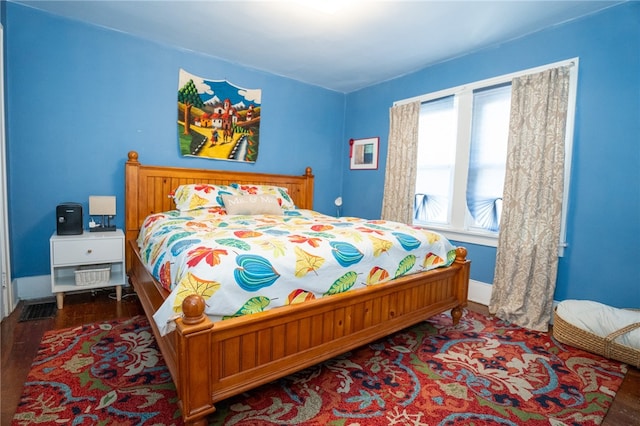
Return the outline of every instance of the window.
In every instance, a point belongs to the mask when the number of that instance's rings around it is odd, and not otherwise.
[[[564,246],[566,212],[568,195],[577,73],[577,58],[571,60],[475,83],[419,97],[421,104],[419,127],[416,182],[414,202],[414,224],[438,229],[450,238],[459,241],[496,246],[502,209],[502,195],[505,173],[511,94],[511,80],[516,76],[539,72],[545,69],[564,65],[573,62],[570,90],[566,143],[565,188],[563,207],[563,228],[561,232],[560,255]]]
[[[500,87],[495,87],[473,91],[473,98],[471,136],[468,178],[467,179],[466,202],[470,217],[468,218],[469,228],[492,232],[498,232],[501,213],[502,197],[505,173],[511,99],[511,84]]]
[[[499,86],[470,90],[468,94],[456,95],[425,102],[421,105],[417,162],[416,194],[414,203],[414,223],[420,225],[436,225],[453,226],[457,223],[466,230],[490,234],[498,232],[501,212],[502,191],[504,183],[511,89],[509,82]],[[464,194],[453,190],[456,178],[466,181]],[[457,164],[466,164],[465,170],[457,170]],[[459,209],[465,214],[454,215]],[[460,139],[458,135],[468,135]]]
[[[419,138],[417,160],[416,194],[414,204],[414,219],[417,224],[450,224],[451,200],[455,169],[456,139],[456,125],[457,119],[455,101],[454,96],[450,96],[421,104],[419,127]]]

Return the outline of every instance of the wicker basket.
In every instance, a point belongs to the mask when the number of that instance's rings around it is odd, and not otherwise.
[[[614,341],[618,337],[633,330],[640,327],[640,323],[631,324],[604,337],[599,336],[575,326],[564,320],[554,310],[553,336],[560,342],[612,359],[640,368],[640,349],[633,348],[629,346],[623,345]]]
[[[110,264],[103,264],[101,265],[87,265],[78,267],[75,271],[75,283],[79,286],[85,286],[105,283],[109,282],[111,266]]]

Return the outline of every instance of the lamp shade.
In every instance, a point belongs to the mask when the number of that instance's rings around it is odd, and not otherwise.
[[[116,214],[116,196],[89,196],[89,215],[99,215],[112,216]]]

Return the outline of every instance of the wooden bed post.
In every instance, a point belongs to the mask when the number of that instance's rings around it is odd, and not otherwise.
[[[125,241],[134,240],[138,237],[138,233],[140,228],[140,221],[138,217],[138,209],[134,206],[138,206],[138,175],[140,164],[138,160],[138,153],[131,150],[128,154],[128,160],[125,165]],[[132,254],[127,243],[125,251],[125,263],[127,272],[131,268]]]
[[[464,304],[461,304],[453,308],[451,312],[453,323],[455,326],[460,321],[463,312],[462,310],[467,304],[469,279],[470,275],[470,261],[466,259],[467,253],[467,249],[464,247],[456,247],[456,257],[454,263],[460,267],[460,271],[455,276],[454,291],[456,299],[460,301],[464,301]]]
[[[180,406],[185,424],[196,426],[207,426],[206,416],[216,411],[212,402],[213,386],[211,382],[212,356],[211,352],[212,344],[212,338],[211,329],[214,325],[204,313],[205,302],[201,296],[195,294],[186,297],[182,304],[183,318],[176,320],[176,342],[178,378],[176,383]]]
[[[314,184],[314,176],[311,167],[306,167],[304,176],[305,178],[305,183],[303,186],[306,192],[301,196],[302,200],[299,200],[299,205],[306,209],[312,209],[313,204]]]

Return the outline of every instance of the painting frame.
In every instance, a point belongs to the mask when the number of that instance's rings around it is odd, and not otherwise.
[[[250,163],[255,163],[258,157],[260,142],[261,102],[262,90],[242,87],[227,80],[221,80],[199,77],[181,68],[179,72],[177,98],[177,112],[178,148],[181,156]]]
[[[368,137],[370,138],[352,139],[350,141],[350,170],[374,170],[378,169],[379,151],[379,137]]]

